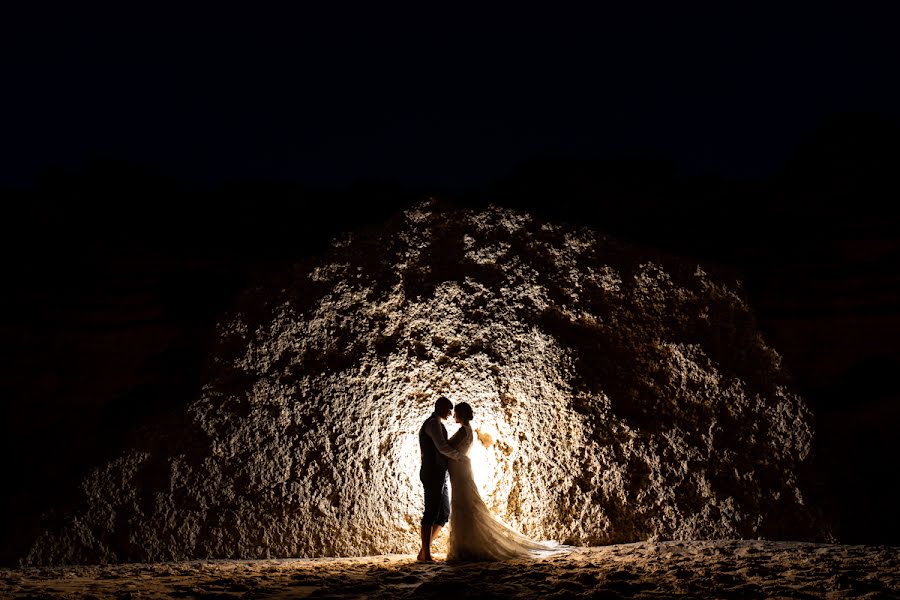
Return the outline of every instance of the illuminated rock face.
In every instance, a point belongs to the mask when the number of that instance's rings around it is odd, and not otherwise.
[[[473,456],[485,498],[496,514],[531,537],[587,545],[654,539],[763,537],[813,539],[824,536],[798,482],[808,457],[812,435],[810,410],[786,385],[777,354],[765,345],[741,296],[697,266],[624,246],[588,230],[538,222],[524,214],[498,209],[475,212],[422,205],[372,231],[358,232],[335,244],[330,253],[248,293],[220,328],[220,341],[203,395],[189,407],[182,436],[162,435],[94,472],[84,483],[84,505],[35,543],[26,562],[146,561],[206,557],[317,556],[415,552],[422,499],[417,432],[439,394],[473,405],[480,439]]]

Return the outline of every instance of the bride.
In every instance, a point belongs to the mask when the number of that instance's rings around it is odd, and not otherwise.
[[[507,526],[492,515],[482,499],[474,479],[471,462],[467,460],[450,460],[449,472],[452,491],[449,542],[447,556],[447,561],[500,560],[518,558],[556,549],[530,540]],[[462,454],[467,454],[474,440],[474,435],[470,423],[473,418],[473,410],[467,402],[455,405],[454,418],[461,426],[448,443]]]

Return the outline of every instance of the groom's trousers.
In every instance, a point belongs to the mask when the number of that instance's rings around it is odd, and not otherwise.
[[[447,471],[431,472],[422,469],[420,473],[420,478],[423,484],[425,501],[421,525],[436,525],[443,526],[448,522],[450,514],[449,479]]]

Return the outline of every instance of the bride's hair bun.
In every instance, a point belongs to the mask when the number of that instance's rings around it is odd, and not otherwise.
[[[459,416],[468,423],[468,422],[472,420],[474,416],[473,411],[471,407],[468,403],[463,402],[455,405],[454,409]]]

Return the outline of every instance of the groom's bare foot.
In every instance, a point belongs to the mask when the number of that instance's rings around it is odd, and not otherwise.
[[[423,552],[425,551],[420,551],[417,557],[417,561],[420,562],[435,562],[431,555],[428,553]]]

